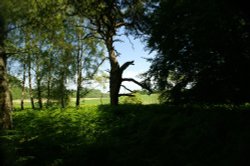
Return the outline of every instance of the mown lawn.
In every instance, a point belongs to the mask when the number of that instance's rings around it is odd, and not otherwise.
[[[1,132],[1,149],[5,160],[2,165],[37,165],[35,166],[44,165],[54,166],[65,165],[79,165],[96,166],[94,165],[128,166],[132,165],[139,166],[164,166],[168,165],[175,166],[230,166],[249,165],[250,137],[250,106],[244,106],[218,105],[217,106],[197,105],[174,106],[166,105],[121,105],[117,107],[111,107],[107,105],[95,106],[86,106],[79,109],[72,108],[62,109],[34,110],[29,109],[13,112],[14,130]]]

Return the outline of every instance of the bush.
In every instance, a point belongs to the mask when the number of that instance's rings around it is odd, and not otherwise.
[[[141,95],[139,93],[135,93],[133,97],[129,96],[128,96],[121,98],[121,104],[142,104],[142,102]]]

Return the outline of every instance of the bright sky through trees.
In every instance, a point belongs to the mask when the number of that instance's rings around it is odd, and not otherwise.
[[[140,81],[142,80],[139,76],[138,78],[139,75],[145,72],[149,69],[150,63],[144,58],[152,58],[154,54],[155,53],[150,53],[150,51],[146,49],[146,44],[141,41],[140,39],[136,39],[132,36],[127,37],[123,35],[118,38],[120,41],[115,43],[115,47],[118,52],[121,55],[117,58],[121,63],[122,64],[128,61],[130,61],[134,60],[134,65],[129,66],[124,72],[123,75],[125,77],[130,77],[135,78]],[[124,82],[123,85],[132,90],[139,90],[142,88],[141,87],[131,82]],[[110,67],[108,61],[105,62],[100,68],[101,71],[108,71]],[[104,90],[101,86],[94,84],[92,86],[93,88],[97,88],[103,91],[104,92],[108,92],[109,90],[109,85],[107,84],[105,89]],[[122,87],[121,86],[121,92],[123,93],[127,91]],[[75,89],[75,85],[70,85],[69,84],[70,88]]]
[[[115,47],[118,52],[121,55],[117,58],[121,64],[125,63],[125,62],[134,60],[134,65],[129,66],[124,72],[123,75],[125,77],[132,77],[138,79],[136,80],[140,80],[139,76],[138,75],[147,71],[150,65],[150,63],[144,58],[150,58],[154,55],[153,54],[152,52],[150,55],[149,50],[146,49],[145,44],[140,39],[136,39],[132,36],[127,37],[123,35],[118,38],[118,39],[122,41],[115,43]],[[124,82],[123,84],[128,88],[132,90],[138,89],[142,88],[133,83],[129,82]],[[101,68],[101,70],[108,70],[109,68],[109,64],[107,61]],[[124,88],[121,87],[121,91],[124,92]],[[108,91],[108,87],[107,85],[107,89]]]

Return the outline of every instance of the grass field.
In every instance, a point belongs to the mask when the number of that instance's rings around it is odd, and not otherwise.
[[[110,100],[109,98],[82,98],[81,101],[81,106],[92,105],[96,105],[109,104]],[[153,104],[157,104],[159,103],[158,98],[158,94],[154,94],[150,95],[141,95],[137,96],[138,100],[140,100],[141,101],[143,105]],[[20,108],[20,101],[18,98],[17,100],[13,100],[14,109],[15,108]],[[24,107],[27,108],[31,108],[30,100],[26,99],[25,101],[24,99]],[[75,102],[76,100],[75,98],[71,98],[70,101],[69,106],[75,106]],[[123,102],[124,98],[121,98],[120,101]]]

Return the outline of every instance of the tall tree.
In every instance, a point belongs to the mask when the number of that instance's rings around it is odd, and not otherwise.
[[[95,75],[99,68],[105,60],[103,44],[99,39],[93,38],[90,34],[92,33],[90,29],[84,28],[86,24],[86,20],[77,16],[73,16],[75,17],[68,17],[64,20],[64,24],[65,32],[67,35],[67,42],[73,47],[71,48],[72,58],[74,63],[72,64],[73,76],[75,73],[76,79],[76,106],[78,107],[80,104],[80,98],[83,97],[82,88],[84,82],[94,78],[92,77]]]
[[[26,87],[25,89],[26,75],[26,64],[23,64],[23,73],[22,84],[22,88],[21,101],[20,106],[21,104],[21,110],[24,110],[24,103],[25,95]]]
[[[6,64],[8,56],[7,57],[5,42],[7,38],[8,33],[15,29],[17,29],[24,26],[24,25],[31,24],[31,18],[35,15],[31,14],[33,10],[32,5],[32,1],[26,0],[22,1],[12,0],[2,0],[0,4],[0,109],[0,117],[1,128],[8,129],[12,127],[11,114],[12,109],[11,100],[8,84],[6,69]],[[26,20],[27,21],[22,21],[22,20]]]
[[[149,35],[148,46],[159,53],[153,60],[149,73],[149,77],[155,78],[159,87],[167,101],[184,102],[245,102],[250,100],[249,76],[250,56],[249,52],[250,50],[250,33],[249,29],[250,23],[249,10],[246,10],[246,1],[220,1],[212,0],[208,1],[192,0],[162,0],[154,12],[149,15],[148,20],[149,27],[144,31]]]
[[[4,129],[10,129],[12,126],[11,110],[12,111],[11,99],[8,84],[7,73],[6,66],[7,58],[5,50],[5,46],[4,43],[6,35],[6,26],[5,21],[6,21],[2,12],[1,10],[0,12],[0,124],[1,126],[0,127]],[[0,11],[2,8],[1,6]]]
[[[130,28],[135,27],[136,23],[144,13],[145,1],[141,0],[136,1],[132,0],[110,0],[106,1],[102,0],[97,1],[91,0],[87,1],[73,0],[68,1],[73,4],[74,10],[70,12],[73,14],[77,14],[87,19],[89,24],[89,28],[97,32],[98,36],[94,35],[95,37],[100,39],[104,41],[106,48],[108,52],[108,57],[110,64],[110,101],[111,105],[118,105],[119,101],[119,96],[123,96],[125,94],[119,94],[120,88],[123,81],[129,81],[133,82],[146,89],[150,90],[146,85],[141,83],[137,81],[132,78],[123,78],[122,75],[123,73],[129,66],[134,64],[134,61],[129,61],[121,65],[119,63],[117,59],[117,53],[114,47],[114,44],[116,41],[115,37],[118,35],[118,30],[123,27]]]
[[[32,106],[34,109],[34,97],[38,98],[39,107],[42,108],[42,87],[44,83],[43,77],[46,69],[49,69],[48,84],[48,97],[50,97],[52,77],[52,70],[51,66],[55,67],[55,65],[51,65],[52,62],[51,53],[57,53],[57,51],[50,51],[52,47],[52,49],[57,50],[59,44],[64,49],[63,45],[64,39],[60,36],[64,29],[63,20],[63,14],[60,10],[63,6],[63,0],[53,1],[39,1],[30,1],[29,5],[33,7],[26,14],[24,18],[20,19],[19,22],[26,26],[22,26],[12,29],[16,31],[10,35],[12,35],[11,44],[16,46],[15,54],[18,55],[16,58],[20,63],[27,63],[27,68],[29,85],[29,89]],[[50,56],[49,61],[50,67],[48,67],[46,60],[48,60],[48,55]],[[61,54],[56,54],[54,55],[58,56]],[[36,91],[32,90],[36,87]],[[56,3],[59,6],[55,6]],[[60,41],[56,40],[60,38]],[[53,48],[52,45],[56,45]],[[65,43],[65,48],[67,47]],[[52,57],[56,59],[58,58]]]
[[[4,0],[0,2],[0,128],[7,129],[11,128],[12,126],[11,113],[12,109],[11,98],[9,89],[8,85],[7,72],[7,65],[6,67],[7,57],[8,57],[6,52],[5,41],[7,37],[8,32],[12,29],[16,27],[14,23],[19,19],[17,19],[21,14],[22,9],[24,2],[20,3],[20,6],[15,6],[14,4],[14,0],[10,1]]]

